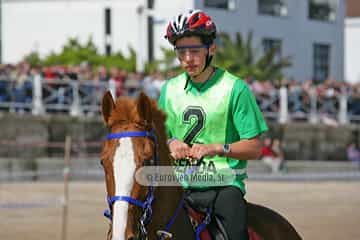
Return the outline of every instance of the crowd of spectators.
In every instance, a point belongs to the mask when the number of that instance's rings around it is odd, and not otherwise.
[[[316,107],[319,114],[334,116],[339,112],[339,98],[342,94],[347,97],[347,109],[350,117],[360,115],[360,83],[352,84],[342,81],[338,81],[331,79],[326,80],[318,85],[312,80],[301,82],[285,79],[273,82],[271,81],[266,81],[262,82],[250,79],[247,79],[247,81],[257,98],[258,98],[261,109],[265,112],[279,112],[279,103],[278,90],[281,86],[285,86],[288,90],[288,102],[289,112],[296,118],[302,118],[310,112],[312,95],[316,95],[317,101]]]
[[[155,99],[159,96],[159,92],[161,87],[168,78],[174,76],[173,71],[165,75],[156,71],[151,74],[147,75],[140,73],[130,72],[114,67],[108,69],[104,66],[93,67],[85,63],[78,65],[72,65],[64,66],[60,65],[32,67],[27,62],[22,62],[16,65],[0,65],[0,103],[10,101],[23,103],[32,101],[32,91],[31,80],[36,76],[40,74],[46,83],[51,84],[59,80],[63,81],[78,81],[82,83],[89,83],[89,91],[99,84],[107,84],[111,78],[116,84],[116,96],[127,95],[131,96],[142,90],[151,97]],[[288,90],[288,103],[289,113],[296,118],[304,118],[309,114],[311,106],[311,98],[312,94],[316,94],[317,98],[317,111],[322,114],[331,115],[336,115],[339,110],[339,96],[343,95],[347,96],[347,107],[349,116],[356,116],[360,117],[360,83],[354,84],[350,84],[343,81],[338,81],[330,79],[318,84],[311,80],[300,82],[293,80],[284,79],[276,81],[258,81],[249,77],[245,79],[254,93],[261,109],[265,113],[277,113],[279,110],[279,88],[284,85]]]

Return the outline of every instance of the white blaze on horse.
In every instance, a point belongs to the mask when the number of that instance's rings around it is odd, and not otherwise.
[[[173,162],[166,144],[165,119],[164,113],[158,109],[154,100],[149,99],[146,95],[141,93],[137,99],[122,97],[114,101],[109,91],[103,96],[102,107],[103,121],[109,129],[110,133],[103,145],[101,160],[104,169],[108,198],[109,210],[105,215],[111,219],[107,240],[178,239],[200,239],[205,240],[225,238],[210,238],[215,231],[198,231],[196,235],[188,214],[194,210],[184,201],[183,189],[179,186],[147,186],[139,184],[135,178],[136,172],[144,166],[172,166]],[[250,240],[259,240],[264,239],[275,240],[297,240],[302,238],[287,220],[272,210],[247,202],[248,216],[247,220]],[[198,228],[204,221],[195,214],[192,219],[198,220]]]
[[[114,169],[115,192],[115,196],[130,196],[133,185],[134,180],[133,176],[135,172],[136,168],[134,157],[133,147],[132,142],[130,138],[118,139],[119,145],[115,152],[113,165]],[[128,203],[124,201],[118,201],[114,203],[114,215],[113,224],[118,227],[113,229],[113,238],[118,239],[122,239],[126,228],[127,221]]]

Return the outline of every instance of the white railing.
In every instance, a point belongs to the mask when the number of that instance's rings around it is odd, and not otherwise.
[[[80,116],[86,113],[94,114],[100,112],[101,97],[108,88],[115,96],[116,90],[116,84],[111,80],[107,82],[77,81],[65,80],[45,80],[40,76],[36,76],[25,81],[20,86],[16,86],[15,82],[7,80],[0,80],[0,109],[12,112],[30,112],[34,115],[41,115],[47,113],[54,113],[61,112],[69,114],[72,116]]]
[[[85,114],[94,115],[100,112],[101,99],[105,91],[109,89],[115,98],[116,90],[116,83],[113,81],[106,82],[63,80],[48,80],[44,79],[40,76],[36,76],[26,80],[21,84],[17,84],[15,81],[0,79],[0,108],[2,111],[19,112],[29,112],[35,115],[41,115],[49,113],[64,113],[73,116],[81,116]],[[293,92],[283,87],[278,90],[274,91],[270,94],[260,95],[256,95],[258,103],[262,111],[267,118],[283,123],[291,121],[307,121],[311,123],[318,123],[324,115],[341,124],[345,124],[351,121],[360,121],[360,109],[354,114],[348,109],[350,96],[343,94],[326,98],[317,96],[315,87],[309,91]],[[359,102],[352,103],[355,107],[360,103],[360,99]],[[135,91],[142,90],[140,88]]]

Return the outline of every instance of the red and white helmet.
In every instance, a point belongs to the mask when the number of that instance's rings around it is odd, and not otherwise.
[[[189,36],[198,36],[203,37],[211,42],[216,38],[216,28],[215,24],[208,15],[204,12],[200,10],[190,10],[189,12],[181,14],[176,17],[168,23],[167,29],[165,37],[173,46],[177,40],[182,37]]]

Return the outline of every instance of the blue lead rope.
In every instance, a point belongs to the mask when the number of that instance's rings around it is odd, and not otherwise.
[[[197,225],[195,232],[196,232],[196,240],[201,240],[200,236],[201,232],[205,230],[206,226],[210,223],[211,219],[211,212],[212,212],[210,208],[207,211],[206,217],[205,218],[201,223]]]
[[[211,219],[211,210],[210,207],[207,211],[205,219],[199,224],[197,226],[195,230],[196,238],[196,240],[201,240],[200,235],[206,228],[209,223],[210,223]],[[173,216],[170,220],[165,227],[164,232],[169,232],[169,231],[171,227],[174,223],[181,209],[183,208],[184,204],[184,200],[185,194],[184,194]],[[158,237],[162,240],[164,236],[165,235],[162,235]]]
[[[174,223],[181,209],[183,208],[184,204],[185,193],[184,193],[178,206],[174,214],[167,224],[166,225],[164,231],[168,233],[171,227]],[[159,236],[159,239],[162,240],[164,239],[164,234],[163,234]]]

